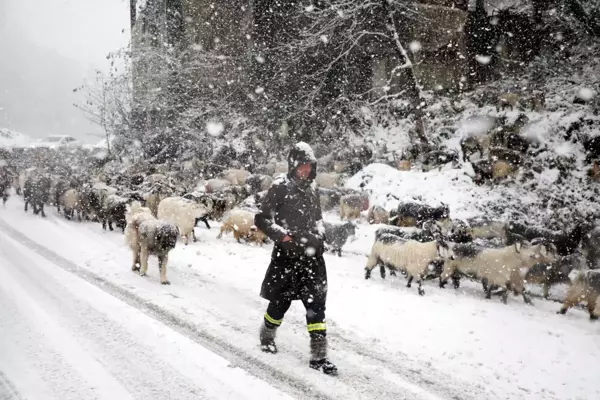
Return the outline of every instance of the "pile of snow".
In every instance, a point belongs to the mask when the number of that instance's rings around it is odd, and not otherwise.
[[[4,148],[19,146],[25,146],[31,143],[34,140],[30,137],[21,133],[10,130],[6,128],[0,128],[0,147],[6,147]]]
[[[371,164],[347,181],[345,186],[353,189],[368,191],[370,195],[370,205],[380,205],[389,210],[396,208],[400,202],[415,202],[435,206],[444,204],[449,206],[452,218],[465,219],[482,216],[506,219],[511,217],[515,210],[511,205],[518,204],[526,209],[539,203],[537,196],[517,187],[499,186],[493,189],[488,186],[479,186],[475,185],[469,175],[474,174],[469,164],[463,165],[463,169],[452,169],[449,165],[439,170],[433,170],[426,172],[414,171],[401,171],[384,164]]]

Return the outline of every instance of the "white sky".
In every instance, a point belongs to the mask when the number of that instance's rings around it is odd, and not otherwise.
[[[103,133],[101,129],[88,121],[82,112],[73,106],[73,102],[80,102],[72,90],[94,77],[94,71],[98,69],[108,70],[109,66],[106,55],[127,45],[130,39],[129,24],[129,0],[0,0],[0,48],[4,49],[0,57],[0,104],[0,126],[16,130],[33,137],[41,137],[51,134],[69,134],[89,142],[100,141],[95,135]]]
[[[77,61],[87,69],[91,65],[102,68],[106,66],[105,54],[127,44],[129,40],[129,5],[128,0],[0,0],[8,1],[7,18],[12,23],[16,24],[35,42],[42,47],[54,50],[60,54]]]

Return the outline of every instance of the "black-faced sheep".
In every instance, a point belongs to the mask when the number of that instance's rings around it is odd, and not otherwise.
[[[587,303],[587,308],[591,319],[598,319],[599,315],[595,312],[597,304],[597,300],[600,293],[600,271],[594,270],[587,270],[578,273],[567,293],[565,300],[562,307],[558,312],[560,314],[565,314],[568,309],[584,301]]]
[[[40,213],[42,217],[46,217],[44,210],[44,205],[49,201],[50,197],[51,181],[48,176],[35,174],[28,177],[23,187],[24,209],[26,213],[28,209],[28,204],[32,204],[33,212],[36,215]]]
[[[128,209],[126,215],[127,225],[125,231],[125,236],[126,242],[132,251],[133,255],[132,271],[140,271],[140,276],[145,276],[147,272],[149,255],[152,254],[157,256],[159,263],[160,276],[161,284],[166,285],[170,284],[167,275],[168,254],[176,245],[177,239],[179,234],[176,226],[166,221],[158,220],[154,217],[149,209],[141,206],[140,202],[134,202]]]
[[[496,286],[505,289],[501,300],[506,304],[509,290],[522,295],[525,302],[530,304],[531,300],[525,288],[523,277],[521,276],[520,269],[525,268],[529,269],[539,262],[552,262],[553,258],[544,244],[540,243],[525,247],[522,247],[520,243],[499,249],[485,249],[469,244],[453,246],[454,259],[446,262],[440,282],[446,281],[451,276],[458,272],[463,275],[479,278],[487,287],[486,298],[490,300],[492,288]]]
[[[456,243],[468,243],[473,241],[473,237],[471,233],[469,228],[465,222],[461,220],[453,220],[450,229],[448,233],[448,241]]]
[[[215,206],[215,200],[206,194],[198,193],[187,193],[182,196],[185,200],[186,199],[194,201],[199,204],[204,206],[208,210],[208,214],[204,216],[196,218],[195,227],[201,220],[206,225],[207,229],[211,229],[208,219],[213,213],[213,210]]]
[[[256,174],[252,174],[246,178],[245,183],[250,187],[251,193],[255,194],[264,191],[268,190],[271,186],[273,182],[273,178],[271,176],[267,175]]]
[[[509,245],[522,240],[531,241],[538,238],[544,239],[551,243],[556,247],[557,255],[562,256],[566,256],[571,254],[577,249],[587,233],[591,231],[591,226],[583,223],[578,223],[570,232],[552,231],[547,229],[513,221],[506,224],[504,233],[506,238],[506,243]]]
[[[7,166],[0,165],[0,197],[2,198],[3,206],[5,206],[9,196],[9,191],[12,183],[13,177],[9,171]]]
[[[75,189],[67,189],[59,198],[59,206],[62,206],[64,214],[67,219],[72,219],[75,215],[76,212],[80,222],[82,219],[82,211],[80,193]]]
[[[430,269],[434,269],[441,264],[435,262],[452,258],[452,252],[446,244],[441,241],[434,241],[422,243],[415,241],[407,241],[392,235],[384,235],[374,242],[367,264],[365,278],[369,279],[372,269],[376,266],[382,264],[387,264],[398,270],[405,270],[408,277],[407,287],[411,287],[412,280],[417,276],[418,292],[421,295],[425,294],[421,284],[423,280],[430,272]]]
[[[571,255],[557,258],[552,264],[540,263],[535,264],[532,268],[527,271],[525,278],[525,282],[528,284],[533,284],[542,285],[543,289],[543,295],[544,299],[548,299],[549,295],[549,291],[552,286],[558,284],[563,283],[572,284],[569,276],[575,267],[580,267],[580,257],[577,253]]]
[[[179,229],[185,245],[188,245],[190,235],[195,243],[197,240],[194,232],[194,228],[198,219],[204,218],[209,214],[210,210],[206,207],[191,200],[180,197],[169,197],[162,200],[159,205],[157,215],[158,219],[164,220],[175,224]]]
[[[426,153],[421,156],[422,161],[424,165],[431,167],[435,167],[451,163],[454,165],[458,162],[459,157],[457,151],[453,150],[440,149],[438,150],[434,150]]]
[[[367,219],[370,224],[389,224],[390,214],[386,209],[379,205],[374,205],[370,208]]]
[[[342,248],[350,237],[355,236],[356,230],[356,225],[349,221],[341,224],[336,224],[332,223],[324,222],[325,234],[325,242],[330,248],[332,252],[337,253],[341,257]]]
[[[483,157],[485,152],[489,147],[490,137],[487,135],[481,135],[477,136],[469,136],[462,139],[461,138],[460,145],[463,156],[463,162],[467,162],[473,154],[479,153],[481,159]]]
[[[124,232],[126,224],[125,216],[127,209],[128,199],[116,194],[108,194],[104,200],[101,216],[102,227],[105,231],[108,225],[109,231],[114,231],[113,223]]]
[[[255,214],[249,211],[239,209],[235,209],[228,212],[224,217],[218,238],[221,238],[224,233],[232,232],[235,239],[240,243],[240,239],[244,239],[249,242],[254,242],[261,245],[266,242],[267,236],[255,226],[254,223]]]
[[[359,219],[361,211],[366,211],[369,207],[369,196],[366,194],[351,194],[342,196],[340,200],[340,218],[349,220],[354,219]]]
[[[397,226],[405,227],[418,226],[422,224],[427,220],[442,221],[449,219],[450,209],[445,205],[438,207],[432,207],[427,205],[411,202],[399,204],[397,209],[393,216],[390,216],[390,223]]]

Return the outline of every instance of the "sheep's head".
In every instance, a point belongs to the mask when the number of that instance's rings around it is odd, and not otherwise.
[[[454,260],[454,253],[451,246],[449,244],[442,240],[436,240],[437,250],[439,258],[444,259]]]
[[[534,239],[531,243],[525,242],[519,242],[515,243],[515,250],[519,253],[532,260],[536,262],[542,262],[550,264],[555,260],[556,256],[556,248],[553,243],[543,238]]]

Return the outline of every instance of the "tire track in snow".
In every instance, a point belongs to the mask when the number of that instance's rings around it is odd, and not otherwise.
[[[15,387],[5,374],[0,370],[0,400],[23,400],[23,397],[19,393]]]
[[[437,400],[442,399],[471,399],[482,398],[483,389],[479,387],[466,388],[428,365],[417,365],[406,357],[395,353],[393,357],[401,356],[402,362],[392,360],[380,352],[375,352],[369,346],[332,331],[331,336],[334,340],[336,349],[353,355],[361,367],[341,374],[337,379],[352,387],[368,387],[368,391],[365,395],[370,398],[419,399]],[[331,397],[316,390],[313,384],[288,372],[282,372],[244,350],[233,346],[229,342],[211,334],[194,324],[147,301],[123,287],[116,285],[88,270],[74,264],[27,237],[0,219],[0,227],[11,237],[62,268],[80,277],[156,319],[173,327],[193,340],[221,354],[225,351],[227,359],[255,375],[277,387],[284,385],[289,393],[306,399],[308,392],[311,398],[327,399]],[[298,359],[302,359],[304,355],[300,350],[295,349],[288,352]],[[258,301],[242,293],[237,293],[252,304]],[[236,326],[239,331],[248,327]],[[367,370],[366,364],[371,364]]]
[[[133,307],[145,313],[205,347],[227,359],[238,367],[243,369],[255,376],[287,392],[291,395],[298,398],[306,398],[309,393],[310,398],[328,400],[334,399],[323,393],[316,392],[314,387],[309,384],[284,373],[269,365],[249,355],[239,351],[236,347],[205,331],[200,329],[195,325],[173,314],[167,312],[155,304],[148,302],[142,298],[90,271],[80,267],[27,237],[0,218],[0,228],[5,234],[61,268],[85,280]]]

